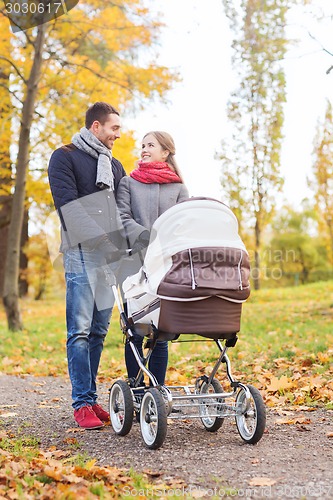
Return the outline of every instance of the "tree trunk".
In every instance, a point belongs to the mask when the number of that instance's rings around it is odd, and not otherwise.
[[[6,253],[7,246],[6,241],[7,243],[8,231],[8,225],[7,227],[1,228],[0,231],[0,258],[2,262],[4,262]],[[3,296],[3,292],[4,276],[5,270],[4,266],[0,266],[0,289],[1,297]]]
[[[11,135],[12,104],[9,89],[10,70],[0,69],[0,113],[1,117],[0,128],[0,134],[1,138],[0,145],[0,170],[1,174],[0,179],[0,262],[4,264],[6,257],[8,232],[11,210],[11,203],[12,197],[11,193],[12,179],[12,172],[10,155]],[[2,298],[4,280],[5,266],[0,264],[0,292]]]
[[[35,42],[34,60],[32,66],[30,76],[26,83],[26,87],[25,98],[23,103],[16,169],[15,190],[13,196],[11,218],[9,229],[4,280],[3,301],[7,317],[8,328],[13,331],[23,329],[20,311],[19,302],[19,279],[20,257],[20,247],[21,237],[24,215],[24,206],[26,190],[26,181],[29,158],[30,133],[38,87],[38,82],[40,77],[43,60],[42,55],[46,28],[46,24],[39,26]]]
[[[26,254],[24,250],[28,242],[29,237],[28,232],[29,214],[27,209],[25,209],[24,214],[22,227],[20,247],[20,261],[19,265],[20,269],[19,276],[19,297],[23,297],[27,295],[28,291],[28,282],[27,275],[28,263],[28,259]]]
[[[10,217],[10,204],[6,203],[0,207],[0,262],[5,262],[7,249],[8,233]],[[0,288],[1,298],[3,295],[3,288],[4,282],[5,266],[0,265]]]
[[[333,268],[333,222],[331,217],[327,217],[326,220],[326,222],[328,227],[330,242],[330,250],[331,256],[330,254],[331,265]]]
[[[28,211],[25,211],[20,244],[20,259],[19,290],[19,296],[22,297],[28,294],[28,283],[26,275],[28,264],[28,259],[24,251],[22,250],[28,241]],[[0,262],[4,262],[6,259],[8,236],[11,210],[11,203],[7,203],[0,207]],[[5,271],[5,266],[0,266],[0,290],[1,298],[3,295],[3,291]]]
[[[254,289],[259,291],[260,287],[260,256],[259,252],[260,246],[260,233],[259,222],[260,221],[256,220],[255,229],[255,242],[254,263],[254,268],[252,273],[253,277]]]

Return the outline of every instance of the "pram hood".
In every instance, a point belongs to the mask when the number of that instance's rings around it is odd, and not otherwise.
[[[216,296],[236,302],[243,302],[249,296],[249,266],[248,253],[238,233],[238,222],[236,217],[230,209],[220,201],[209,198],[192,198],[174,206],[162,214],[155,222],[152,228],[150,240],[143,266],[138,273],[126,279],[123,285],[126,299],[145,293],[168,300],[181,301],[191,301]]]

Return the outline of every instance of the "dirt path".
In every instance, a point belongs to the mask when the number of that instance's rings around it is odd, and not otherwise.
[[[85,453],[97,459],[100,465],[110,465],[125,469],[133,468],[137,471],[147,471],[165,481],[172,479],[175,485],[178,479],[186,482],[186,488],[175,492],[176,496],[186,498],[190,494],[197,498],[210,498],[214,494],[223,498],[228,495],[234,498],[333,499],[333,439],[327,436],[333,432],[333,411],[318,410],[314,412],[288,411],[283,416],[272,409],[268,410],[266,431],[261,441],[255,446],[244,444],[238,434],[232,419],[226,419],[221,429],[216,433],[208,433],[199,421],[193,420],[170,422],[166,439],[161,449],[155,451],[147,450],[142,441],[139,424],[135,423],[130,433],[124,437],[116,436],[111,427],[96,431],[77,431],[72,415],[69,383],[67,379],[49,377],[43,378],[29,376],[23,377],[0,375],[1,418],[6,428],[39,438],[42,448],[46,449],[53,445],[62,450],[68,448],[65,439],[73,436],[79,441],[80,447],[76,452]],[[101,384],[99,388],[101,403],[107,408],[109,384]],[[300,423],[289,425],[278,423],[283,419],[295,420],[296,416]],[[128,496],[133,498],[136,492],[128,492]]]

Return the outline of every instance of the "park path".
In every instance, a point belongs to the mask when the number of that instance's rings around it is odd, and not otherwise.
[[[145,471],[152,479],[158,478],[161,484],[169,482],[180,485],[175,494],[181,497],[210,498],[214,494],[223,498],[229,493],[232,498],[333,499],[333,411],[321,409],[314,411],[296,411],[268,410],[266,431],[261,441],[254,446],[243,443],[232,420],[226,419],[218,433],[208,433],[198,420],[170,421],[165,442],[159,450],[153,451],[145,448],[141,438],[139,425],[135,422],[130,433],[124,437],[117,436],[109,426],[99,431],[82,431],[75,427],[71,410],[70,387],[68,379],[55,377],[12,376],[0,375],[0,417],[6,429],[39,438],[41,447],[46,450],[52,446],[64,450],[68,448],[68,437],[75,437],[79,444],[78,453],[86,453],[97,460],[98,464],[126,469],[132,468],[138,472]],[[107,407],[109,383],[99,385],[100,403]],[[132,497],[137,492],[128,492]]]

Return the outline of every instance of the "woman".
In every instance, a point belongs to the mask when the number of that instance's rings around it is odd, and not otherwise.
[[[167,132],[154,131],[146,134],[142,141],[141,160],[135,170],[131,172],[130,177],[123,177],[119,184],[117,192],[117,203],[130,244],[134,250],[142,250],[147,247],[151,228],[156,219],[164,212],[175,204],[188,198],[188,191],[184,184],[175,159],[175,147],[173,139]],[[149,369],[155,376],[159,384],[164,384],[168,358],[168,341],[158,341],[149,360]],[[125,344],[125,361],[129,378],[135,378],[138,372],[138,366],[130,346]],[[141,355],[143,337],[135,335],[134,342]],[[139,263],[130,269],[125,270],[127,275],[133,274],[139,270]]]

